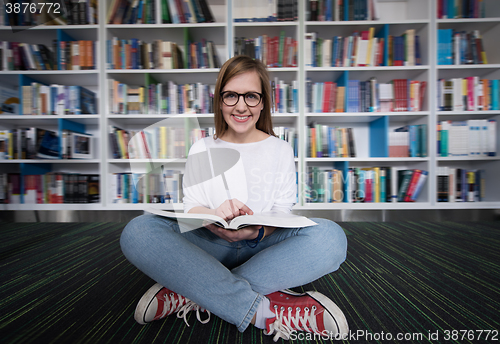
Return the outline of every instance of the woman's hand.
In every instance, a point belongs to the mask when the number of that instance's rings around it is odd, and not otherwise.
[[[230,230],[222,228],[213,224],[208,224],[204,226],[213,233],[223,239],[229,242],[235,242],[245,240],[251,240],[256,239],[259,233],[259,229],[263,226],[257,225],[244,227],[239,230]]]
[[[231,200],[227,200],[220,205],[215,211],[215,215],[220,217],[229,222],[229,221],[238,216],[247,214],[249,215],[253,215],[253,211],[247,206],[243,203],[237,199],[233,199]]]

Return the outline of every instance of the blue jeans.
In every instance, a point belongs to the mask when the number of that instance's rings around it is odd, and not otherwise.
[[[121,236],[121,247],[126,258],[140,270],[160,284],[189,299],[226,321],[235,325],[241,333],[248,327],[264,295],[283,289],[304,285],[338,269],[346,257],[347,243],[346,237],[341,227],[332,221],[324,219],[311,219],[319,225],[301,228],[278,228],[270,236],[266,236],[255,248],[250,248],[245,241],[230,243],[218,237],[205,228],[201,228],[180,234],[178,223],[165,217],[148,214],[137,217],[128,223]]]

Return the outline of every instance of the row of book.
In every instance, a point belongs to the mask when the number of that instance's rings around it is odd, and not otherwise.
[[[110,180],[109,195],[112,203],[117,203],[121,204],[128,203],[182,203],[183,198],[182,185],[183,174],[177,170],[164,169],[161,173],[111,173]]]
[[[156,24],[156,1],[152,0],[136,0],[132,1],[128,0],[112,0],[108,8],[107,15],[107,24]]]
[[[18,26],[22,27],[27,26],[50,25],[91,25],[98,24],[98,0],[93,0],[80,1],[78,0],[64,0],[59,2],[49,3],[43,3],[32,0],[23,0],[22,6],[16,5],[22,3],[12,0],[4,0],[5,12],[0,17],[0,26]]]
[[[439,166],[437,169],[437,202],[474,202],[483,201],[485,196],[486,179],[485,178],[485,171],[481,169],[468,169],[443,166]]]
[[[163,83],[151,84],[146,87],[121,83],[116,80],[109,79],[108,83],[110,99],[109,102],[109,111],[113,114],[166,114],[213,113],[213,90],[214,86],[200,83],[178,85],[171,81]]]
[[[373,77],[366,81],[354,80],[348,80],[347,86],[340,86],[335,82],[319,82],[313,83],[309,78],[306,83],[306,107],[308,112],[313,113],[346,112],[381,112],[422,111],[427,82],[407,79],[395,79],[388,83],[380,83]]]
[[[93,140],[92,135],[65,130],[61,130],[60,138],[58,132],[51,130],[33,127],[27,128],[20,128],[8,130],[0,130],[0,160],[23,159],[91,159],[93,150],[92,144]]]
[[[211,23],[216,21],[210,7],[207,2],[207,0],[187,0],[182,1],[178,0],[162,0],[162,23],[172,23],[176,24],[185,23]]]
[[[437,123],[437,154],[442,157],[455,156],[486,157],[484,156],[496,156],[497,146],[497,123],[495,119],[478,119],[463,121],[456,121],[444,120]]]
[[[478,76],[471,77],[447,79],[439,79],[437,85],[437,103],[439,111],[471,111],[496,110],[500,110],[500,89],[499,85],[500,81],[496,79],[491,80],[482,78]]]
[[[320,38],[316,32],[310,32],[305,34],[305,64],[309,67],[356,67],[379,66],[410,66],[421,65],[420,43],[419,36],[415,34],[415,29],[409,29],[401,36],[386,35],[385,37],[375,37],[375,30],[372,26],[369,30],[365,30],[360,32],[356,31],[350,36],[345,37],[339,36],[335,36],[331,39]]]
[[[299,9],[298,6],[301,2],[297,0],[256,0],[251,2],[241,0],[233,2],[233,16],[235,22],[265,22],[288,21],[298,21],[298,13]]]
[[[22,96],[22,106],[20,115],[69,115],[92,114],[98,114],[96,94],[83,86],[71,86],[55,84],[45,85],[32,81],[31,85],[21,86]]]
[[[397,128],[389,132],[388,139],[389,139],[388,156],[391,157],[428,157],[428,141],[427,124],[419,124],[417,125],[409,125]]]
[[[452,29],[438,29],[438,52],[437,50],[438,65],[454,65],[477,64],[488,64],[485,48],[479,30],[475,30],[470,32],[462,31],[456,31]]]
[[[86,203],[100,203],[100,176],[96,174],[64,173],[56,172],[50,172],[45,174],[27,175],[16,173],[0,173],[0,203],[17,204],[41,204]]]
[[[486,13],[485,4],[485,0],[437,0],[437,19],[475,18],[484,18]]]
[[[306,148],[307,156],[312,158],[331,157],[356,157],[356,153],[355,140],[352,128],[347,128],[333,127],[312,122],[309,126],[307,133]]]
[[[215,135],[215,128],[209,127],[189,130],[182,127],[156,126],[151,127],[141,130],[125,130],[111,125],[109,128],[109,137],[112,156],[115,159],[171,159],[186,158],[193,143],[203,138]],[[281,126],[277,126],[272,129],[277,137],[289,143],[294,151],[296,157],[298,155],[298,140],[295,128],[289,128]]]
[[[174,42],[168,41],[156,40],[150,43],[137,39],[120,39],[114,36],[113,39],[107,41],[107,69],[176,69],[221,68],[221,63],[215,45],[212,41],[208,41],[204,39],[200,42],[187,42],[184,47]]]
[[[317,167],[309,167],[308,174],[308,181],[309,191],[306,195],[306,199],[308,203],[339,203],[344,202],[348,203],[415,202],[421,193],[428,177],[428,171],[419,169],[403,169],[392,167],[375,167],[363,168],[355,167],[347,169],[346,174],[340,169],[324,169]]]
[[[271,37],[267,35],[263,35],[256,38],[235,37],[234,54],[237,55],[246,55],[261,61],[269,68],[284,67],[297,67],[297,41],[291,37],[285,37],[284,31],[282,31],[279,36]]]
[[[115,126],[110,126],[108,131],[112,156],[115,159],[179,159],[186,158],[193,143],[202,138],[213,135],[215,131],[213,127],[189,130],[182,127],[172,127],[162,126],[152,127],[141,130],[125,130]]]
[[[87,40],[61,41],[53,40],[53,46],[49,48],[43,44],[31,44],[19,42],[0,41],[0,62],[1,70],[5,71],[24,70],[92,70],[96,68],[96,41]]]
[[[316,0],[308,0],[306,4],[306,20],[313,21],[347,21],[370,20],[378,20],[377,12],[378,14],[377,4],[378,0],[324,0],[320,1]]]

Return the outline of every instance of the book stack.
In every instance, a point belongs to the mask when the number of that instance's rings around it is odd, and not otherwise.
[[[389,157],[428,157],[427,128],[427,124],[421,124],[419,125],[410,125],[397,128],[389,132]]]
[[[254,2],[250,2],[243,0],[236,0],[233,5],[233,10],[234,22],[265,22],[288,21],[298,21],[298,8],[299,0],[278,0],[272,1],[262,0],[258,0]]]
[[[471,111],[494,110],[500,110],[499,100],[500,96],[499,79],[488,80],[490,79],[483,79],[478,76],[472,76],[470,77],[448,79],[439,79],[437,86],[437,103],[439,111]]]
[[[108,84],[110,97],[109,102],[109,111],[113,114],[182,114],[209,113],[213,112],[213,92],[214,86],[200,83],[190,84],[178,85],[171,81],[163,83],[150,84],[146,87],[121,83],[116,80],[109,79]]]
[[[200,42],[193,42],[187,41],[185,48],[174,42],[158,40],[150,43],[134,38],[130,39],[120,39],[116,37],[107,41],[107,69],[180,69],[187,68],[191,69],[208,68],[220,68],[221,64],[214,43],[204,39]]]
[[[356,157],[355,138],[354,140],[353,128],[346,128],[332,127],[325,125],[314,123],[310,123],[308,130],[308,135],[306,152],[308,157],[316,158],[329,157]]]
[[[382,29],[382,33],[375,35],[375,27],[360,32],[356,31],[350,36],[345,37],[339,36],[335,36],[330,39],[326,39],[318,37],[316,32],[305,33],[305,51],[306,67],[362,67],[385,66],[413,66],[421,64],[420,45],[420,40],[414,29],[408,29],[402,36],[394,36],[383,33],[388,31]]]
[[[74,203],[100,203],[100,175],[91,174],[50,172],[45,174],[30,175],[26,175],[18,173],[4,173],[0,174],[0,203],[23,204],[51,204]]]
[[[486,10],[485,9],[485,1],[481,0],[437,0],[437,18],[440,19],[467,18],[484,18]]]
[[[484,45],[479,30],[475,30],[470,32],[460,31],[455,31],[452,29],[438,29],[438,65],[445,65],[484,64],[488,63]]]
[[[109,190],[112,203],[135,203],[182,203],[183,196],[182,189],[182,182],[183,174],[177,170],[163,170],[163,173],[111,173],[110,178],[111,183]]]
[[[271,37],[267,35],[263,35],[256,38],[235,37],[235,55],[246,55],[262,61],[268,68],[281,67],[297,67],[297,41],[291,37],[286,37],[283,30],[279,36]]]
[[[309,188],[308,202],[313,203],[337,203],[341,202],[354,203],[408,202],[415,202],[418,198],[422,191],[428,176],[428,171],[417,169],[399,169],[392,167],[365,167],[361,168],[357,167],[349,168],[345,171],[338,169],[323,169],[316,167],[311,167],[308,172]]]
[[[497,124],[494,118],[489,120],[478,120],[456,121],[445,120],[437,123],[437,154],[442,157],[455,156],[483,157],[492,156],[496,156],[497,144]]]
[[[437,169],[437,202],[474,202],[483,201],[485,196],[485,171],[480,169],[466,169],[453,167],[439,166]]]
[[[71,0],[64,0],[56,3],[47,3],[43,6],[39,3],[31,1],[24,1],[29,5],[28,10],[10,11],[6,10],[0,16],[0,26],[18,26],[22,27],[26,26],[51,25],[91,25],[98,24],[98,0],[85,1]],[[36,10],[30,4],[36,4]],[[13,0],[12,4],[16,4]],[[24,9],[24,5],[20,8]]]
[[[97,105],[95,93],[82,86],[71,86],[54,84],[46,85],[32,81],[31,85],[21,86],[22,98],[21,115],[70,115],[93,114],[97,114]]]
[[[314,0],[308,0],[306,4],[306,20],[313,21],[346,21],[369,20],[377,20],[377,0],[352,0],[348,1],[338,0],[326,0],[322,1]]]

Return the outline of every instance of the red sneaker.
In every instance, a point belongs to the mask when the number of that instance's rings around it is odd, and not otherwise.
[[[202,308],[192,301],[180,295],[157,283],[145,293],[137,304],[134,316],[135,319],[139,324],[143,324],[164,318],[171,314],[176,313],[178,318],[183,318],[188,327],[189,325],[185,316],[191,311],[196,311],[197,319],[204,324],[210,320],[210,312]],[[201,320],[200,311],[208,313],[208,318],[204,320]]]
[[[336,304],[328,298],[319,292],[311,291],[302,294],[294,292],[290,290],[283,290],[265,296],[270,300],[270,307],[277,317],[267,319],[265,334],[270,335],[276,334],[272,340],[277,341],[280,337],[286,340],[290,339],[291,334],[297,331],[304,331],[318,334],[330,339],[341,339],[348,334],[348,325],[345,316]]]

